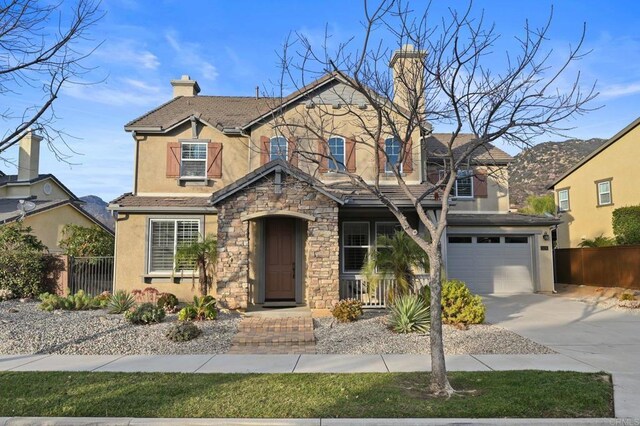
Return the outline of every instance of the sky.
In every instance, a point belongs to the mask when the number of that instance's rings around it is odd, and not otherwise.
[[[122,129],[126,123],[171,99],[172,89],[169,82],[186,73],[198,82],[204,95],[254,95],[256,86],[270,92],[279,77],[279,58],[285,38],[294,31],[303,34],[317,47],[322,43],[326,30],[331,35],[330,43],[337,44],[354,37],[354,43],[362,38],[363,2],[356,0],[211,0],[207,1],[139,0],[103,0],[101,7],[105,15],[92,30],[87,45],[102,43],[86,62],[93,70],[82,78],[87,84],[66,86],[56,104],[57,126],[74,138],[68,138],[70,158],[65,162],[59,160],[43,146],[40,173],[53,173],[78,196],[94,194],[108,201],[132,190],[134,145],[131,135]],[[640,11],[640,3],[632,1],[616,1],[566,0],[554,2],[546,0],[512,1],[494,0],[473,2],[474,14],[483,11],[487,22],[494,23],[500,38],[495,46],[495,53],[501,54],[512,47],[526,20],[538,27],[546,23],[553,5],[553,19],[547,46],[560,54],[578,40],[586,22],[585,51],[591,52],[571,68],[571,72],[580,72],[584,82],[596,82],[596,89],[600,94],[591,106],[601,108],[566,124],[574,128],[567,135],[576,138],[611,137],[639,116],[640,94],[640,27],[636,24]],[[465,1],[438,1],[431,6],[432,17],[445,16],[448,7],[463,9],[469,4]],[[0,170],[6,173],[16,173],[17,148],[13,148],[3,154]],[[28,93],[1,96],[0,103],[6,102],[18,107],[29,99]],[[426,1],[412,1],[412,9],[424,8]],[[518,149],[505,147],[513,156]],[[555,135],[543,140],[560,140]],[[445,132],[447,128],[435,128],[436,132]]]

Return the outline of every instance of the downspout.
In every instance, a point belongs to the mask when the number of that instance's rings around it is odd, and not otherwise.
[[[135,143],[134,156],[134,167],[133,188],[133,195],[137,195],[137,188],[138,168],[138,164],[139,146],[139,142],[136,137],[136,130],[131,133]]]

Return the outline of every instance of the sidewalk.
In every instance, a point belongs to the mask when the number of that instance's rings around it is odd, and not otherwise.
[[[329,355],[325,354],[281,355],[262,355],[220,354],[218,355],[81,355],[0,355],[0,371],[85,371],[108,372],[169,372],[192,373],[331,373],[398,372],[431,371],[429,355],[388,354],[384,355]],[[542,355],[455,355],[446,357],[448,371],[480,371],[531,370],[597,372],[597,368],[568,356],[560,354],[546,354]]]

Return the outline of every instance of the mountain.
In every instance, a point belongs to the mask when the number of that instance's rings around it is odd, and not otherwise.
[[[103,200],[99,197],[94,195],[88,195],[79,198],[86,203],[82,207],[83,209],[98,219],[102,223],[112,230],[116,229],[115,228],[115,222],[113,217],[107,209],[108,203]]]
[[[526,199],[529,195],[542,195],[549,192],[546,187],[560,177],[573,166],[604,143],[606,139],[593,138],[588,140],[572,139],[561,142],[545,142],[526,149],[515,156],[509,167],[509,178],[510,200],[512,208],[519,208],[524,206]]]

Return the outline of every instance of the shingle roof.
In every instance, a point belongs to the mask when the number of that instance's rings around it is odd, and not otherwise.
[[[506,163],[512,161],[513,157],[491,144],[486,144],[486,146],[478,149],[472,153],[471,158],[472,161],[483,163]],[[444,133],[434,133],[425,140],[425,148],[429,157],[436,157],[441,156],[447,153],[447,145],[452,134]],[[453,142],[453,150],[454,156],[460,155],[475,138],[474,134],[459,134]]]
[[[28,181],[24,181],[32,184],[47,179],[51,179],[71,197],[75,201],[79,201],[78,197],[68,188],[59,180],[52,174],[41,174],[37,177]],[[13,183],[18,183],[18,175],[0,175],[0,187]]]
[[[340,193],[345,200],[345,207],[383,206],[380,200],[373,194],[369,191],[353,184],[347,182],[329,186],[328,189],[333,190]],[[411,202],[402,189],[398,185],[381,186],[380,191],[398,206],[406,206],[411,205]],[[417,198],[422,196],[434,187],[430,184],[419,184],[415,185],[407,185],[413,196]],[[435,200],[434,193],[430,193],[422,198],[422,204],[432,204]],[[440,206],[440,201],[435,203]]]
[[[116,205],[119,207],[192,207],[199,208],[210,207],[209,197],[163,197],[141,196],[136,196],[130,193],[127,193],[110,202],[111,205]]]
[[[450,213],[447,218],[448,225],[453,226],[551,226],[561,223],[560,219],[553,217],[521,214],[517,213],[474,214]]]

